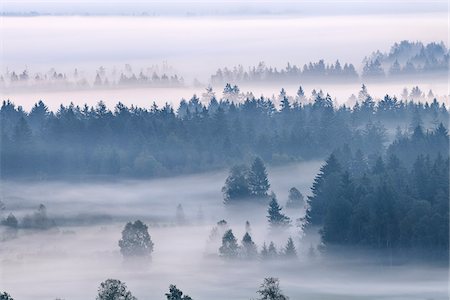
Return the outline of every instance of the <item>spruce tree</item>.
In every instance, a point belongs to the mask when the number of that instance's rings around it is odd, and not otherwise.
[[[236,239],[231,229],[227,230],[222,239],[222,245],[219,249],[219,252],[222,257],[227,258],[235,258],[238,256],[239,252],[239,247],[237,243]]]
[[[297,258],[297,252],[292,238],[290,236],[289,238],[286,245],[283,253],[285,257],[290,259],[295,258]]]
[[[222,189],[224,196],[224,203],[228,205],[232,204],[236,204],[245,200],[249,198],[251,194],[251,192],[247,178],[248,169],[244,166],[234,166],[230,171],[230,173],[226,180],[225,185]]]
[[[264,163],[261,158],[257,157],[253,162],[250,169],[248,176],[248,183],[249,189],[252,195],[256,197],[263,198],[267,197],[267,193],[270,187],[267,172]]]
[[[260,287],[260,289],[256,292],[261,296],[256,300],[288,300],[289,298],[282,293],[282,291],[279,286],[279,280],[276,278],[271,277],[269,278],[265,278],[263,283]]]
[[[311,189],[312,191],[312,196],[308,196],[308,201],[307,199],[308,206],[305,218],[308,225],[320,225],[323,223],[328,207],[330,197],[336,194],[339,187],[339,182],[341,167],[334,154],[331,154],[321,168],[319,173],[315,178]]]
[[[267,253],[268,260],[269,259],[274,259],[278,256],[278,252],[273,241],[271,241],[268,248]]]
[[[278,203],[274,194],[270,203],[268,207],[268,214],[267,216],[269,224],[272,229],[281,228],[290,226],[291,222],[290,218],[285,215],[281,212],[282,208]]]
[[[256,257],[258,252],[257,253],[257,248],[251,237],[249,233],[247,231],[244,236],[241,243],[242,245],[242,254],[243,258],[248,259],[252,259]]]

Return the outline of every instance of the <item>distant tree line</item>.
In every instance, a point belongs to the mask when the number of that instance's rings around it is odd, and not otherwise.
[[[450,57],[449,51],[443,42],[440,43],[432,42],[425,45],[421,42],[413,42],[405,40],[393,45],[388,53],[383,53],[379,50],[373,53],[364,59],[364,64],[362,76],[366,79],[375,78],[382,78],[387,77],[394,78],[404,76],[412,77],[434,74],[446,75],[449,69]]]
[[[159,109],[155,104],[149,109],[132,106],[128,107],[119,102],[112,112],[101,102],[95,107],[69,105],[60,107],[56,112],[51,112],[41,100],[28,112],[9,101],[4,101],[0,109],[1,140],[0,155],[1,177],[18,177],[45,178],[53,176],[86,176],[95,175],[137,177],[149,177],[194,172],[226,167],[248,161],[257,156],[269,163],[288,162],[326,157],[332,150],[347,144],[353,150],[360,149],[371,161],[383,150],[386,139],[386,131],[382,123],[392,126],[417,123],[432,125],[441,122],[447,127],[448,113],[446,107],[435,100],[431,103],[417,103],[401,101],[389,96],[377,102],[365,91],[353,107],[337,106],[329,95],[314,91],[308,102],[301,87],[296,98],[288,97],[283,88],[277,99],[241,94],[238,88],[227,84],[222,98],[218,101],[210,88],[205,94],[203,103],[195,95],[188,101],[182,101],[177,111],[167,104]],[[277,101],[281,105],[276,108]]]
[[[71,89],[107,88],[133,86],[152,87],[179,87],[184,86],[184,80],[182,76],[175,74],[173,68],[164,63],[162,67],[156,66],[141,69],[136,73],[129,64],[125,65],[124,69],[120,70],[113,68],[109,71],[103,66],[99,67],[95,72],[95,76],[90,76],[76,67],[72,72],[61,72],[52,68],[46,72],[36,72],[32,73],[27,69],[20,71],[8,71],[0,75],[0,88],[9,90],[38,89],[56,89],[60,88]]]
[[[406,40],[394,44],[388,53],[383,53],[378,50],[363,59],[362,64],[361,72],[358,72],[353,64],[349,63],[342,64],[339,60],[332,64],[327,63],[322,59],[317,62],[310,62],[300,66],[289,63],[283,68],[279,68],[268,66],[262,61],[257,66],[253,66],[246,69],[241,65],[236,66],[232,68],[220,68],[211,77],[211,84],[216,85],[220,85],[230,82],[237,84],[247,83],[270,82],[309,82],[325,81],[336,82],[357,82],[361,79],[368,80],[376,79],[378,80],[387,78],[392,79],[404,77],[410,77],[436,74],[445,76],[449,69],[449,51],[443,42],[439,43],[433,42],[425,45],[421,42],[411,42]]]

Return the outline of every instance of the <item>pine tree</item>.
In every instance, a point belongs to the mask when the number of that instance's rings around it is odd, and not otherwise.
[[[267,196],[267,193],[270,187],[269,181],[268,180],[266,168],[261,158],[257,157],[252,164],[250,171],[248,175],[248,183],[249,189],[252,195],[256,197],[260,197],[263,198]]]
[[[269,259],[269,254],[267,246],[265,242],[264,241],[262,248],[260,255],[261,255],[261,259],[265,260]]]
[[[293,258],[297,258],[297,252],[292,238],[290,236],[285,247],[284,251],[284,255],[285,257],[290,259]]]
[[[288,300],[289,298],[283,294],[279,286],[279,280],[276,278],[271,277],[269,278],[265,278],[263,283],[260,287],[260,289],[256,292],[261,296],[256,300]]]
[[[321,225],[324,220],[329,202],[329,198],[335,194],[339,186],[339,178],[341,170],[341,167],[333,153],[332,153],[321,168],[319,174],[315,177],[312,188],[312,196],[308,196],[308,206],[305,218],[308,225]]]
[[[225,185],[222,189],[224,196],[224,203],[228,205],[231,204],[235,204],[248,198],[251,194],[251,192],[247,178],[248,169],[244,166],[234,166],[230,171],[230,173],[226,180]]]
[[[257,248],[251,237],[249,233],[247,231],[244,236],[241,243],[242,245],[242,254],[243,258],[248,259],[252,259],[256,257],[258,252],[257,249]]]
[[[227,231],[226,232],[222,239],[222,246],[219,248],[219,252],[222,257],[227,258],[236,258],[238,255],[239,247],[237,243],[236,239],[231,229]]]
[[[269,259],[274,259],[278,256],[278,252],[275,246],[274,242],[271,241],[268,248],[267,253],[268,260]]]
[[[274,194],[268,208],[268,214],[267,216],[270,227],[274,229],[277,228],[281,228],[290,226],[291,221],[290,218],[285,215],[281,212],[282,208],[278,203]]]
[[[186,219],[183,208],[181,204],[178,204],[176,211],[176,220],[178,225],[185,225],[186,223]]]

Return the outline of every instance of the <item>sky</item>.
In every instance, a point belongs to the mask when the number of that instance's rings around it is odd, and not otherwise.
[[[275,14],[327,15],[358,14],[399,14],[440,12],[447,11],[447,1],[443,0],[420,1],[402,0],[345,0],[325,0],[313,1],[309,0],[289,1],[282,1],[226,0],[198,0],[194,1],[174,0],[153,0],[148,1],[138,0],[129,1],[123,0],[98,0],[94,1],[82,0],[2,0],[3,11],[7,13],[25,13],[36,12],[42,14],[90,14],[121,15],[125,14],[172,15],[246,15]]]

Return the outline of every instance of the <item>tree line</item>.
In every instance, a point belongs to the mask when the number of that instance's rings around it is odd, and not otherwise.
[[[240,92],[237,86],[227,85],[218,101],[213,90],[209,88],[202,97],[202,101],[195,95],[188,101],[182,100],[177,110],[167,104],[160,108],[155,104],[149,109],[118,103],[111,112],[102,101],[94,107],[85,106],[63,105],[54,113],[40,100],[29,112],[9,101],[4,101],[0,109],[1,138],[0,165],[2,177],[19,177],[46,178],[54,176],[100,176],[147,177],[196,172],[226,167],[247,161],[256,156],[271,164],[326,157],[332,150],[347,144],[353,150],[359,149],[373,157],[382,152],[387,135],[383,124],[401,125],[422,123],[425,127],[442,122],[446,126],[448,118],[447,108],[435,99],[430,103],[417,103],[399,100],[388,95],[378,102],[374,101],[364,85],[359,95],[357,103],[351,108],[344,105],[338,106],[332,98],[321,91],[313,91],[310,98],[306,97],[301,86],[295,97],[289,97],[283,88],[277,98],[257,97]]]

